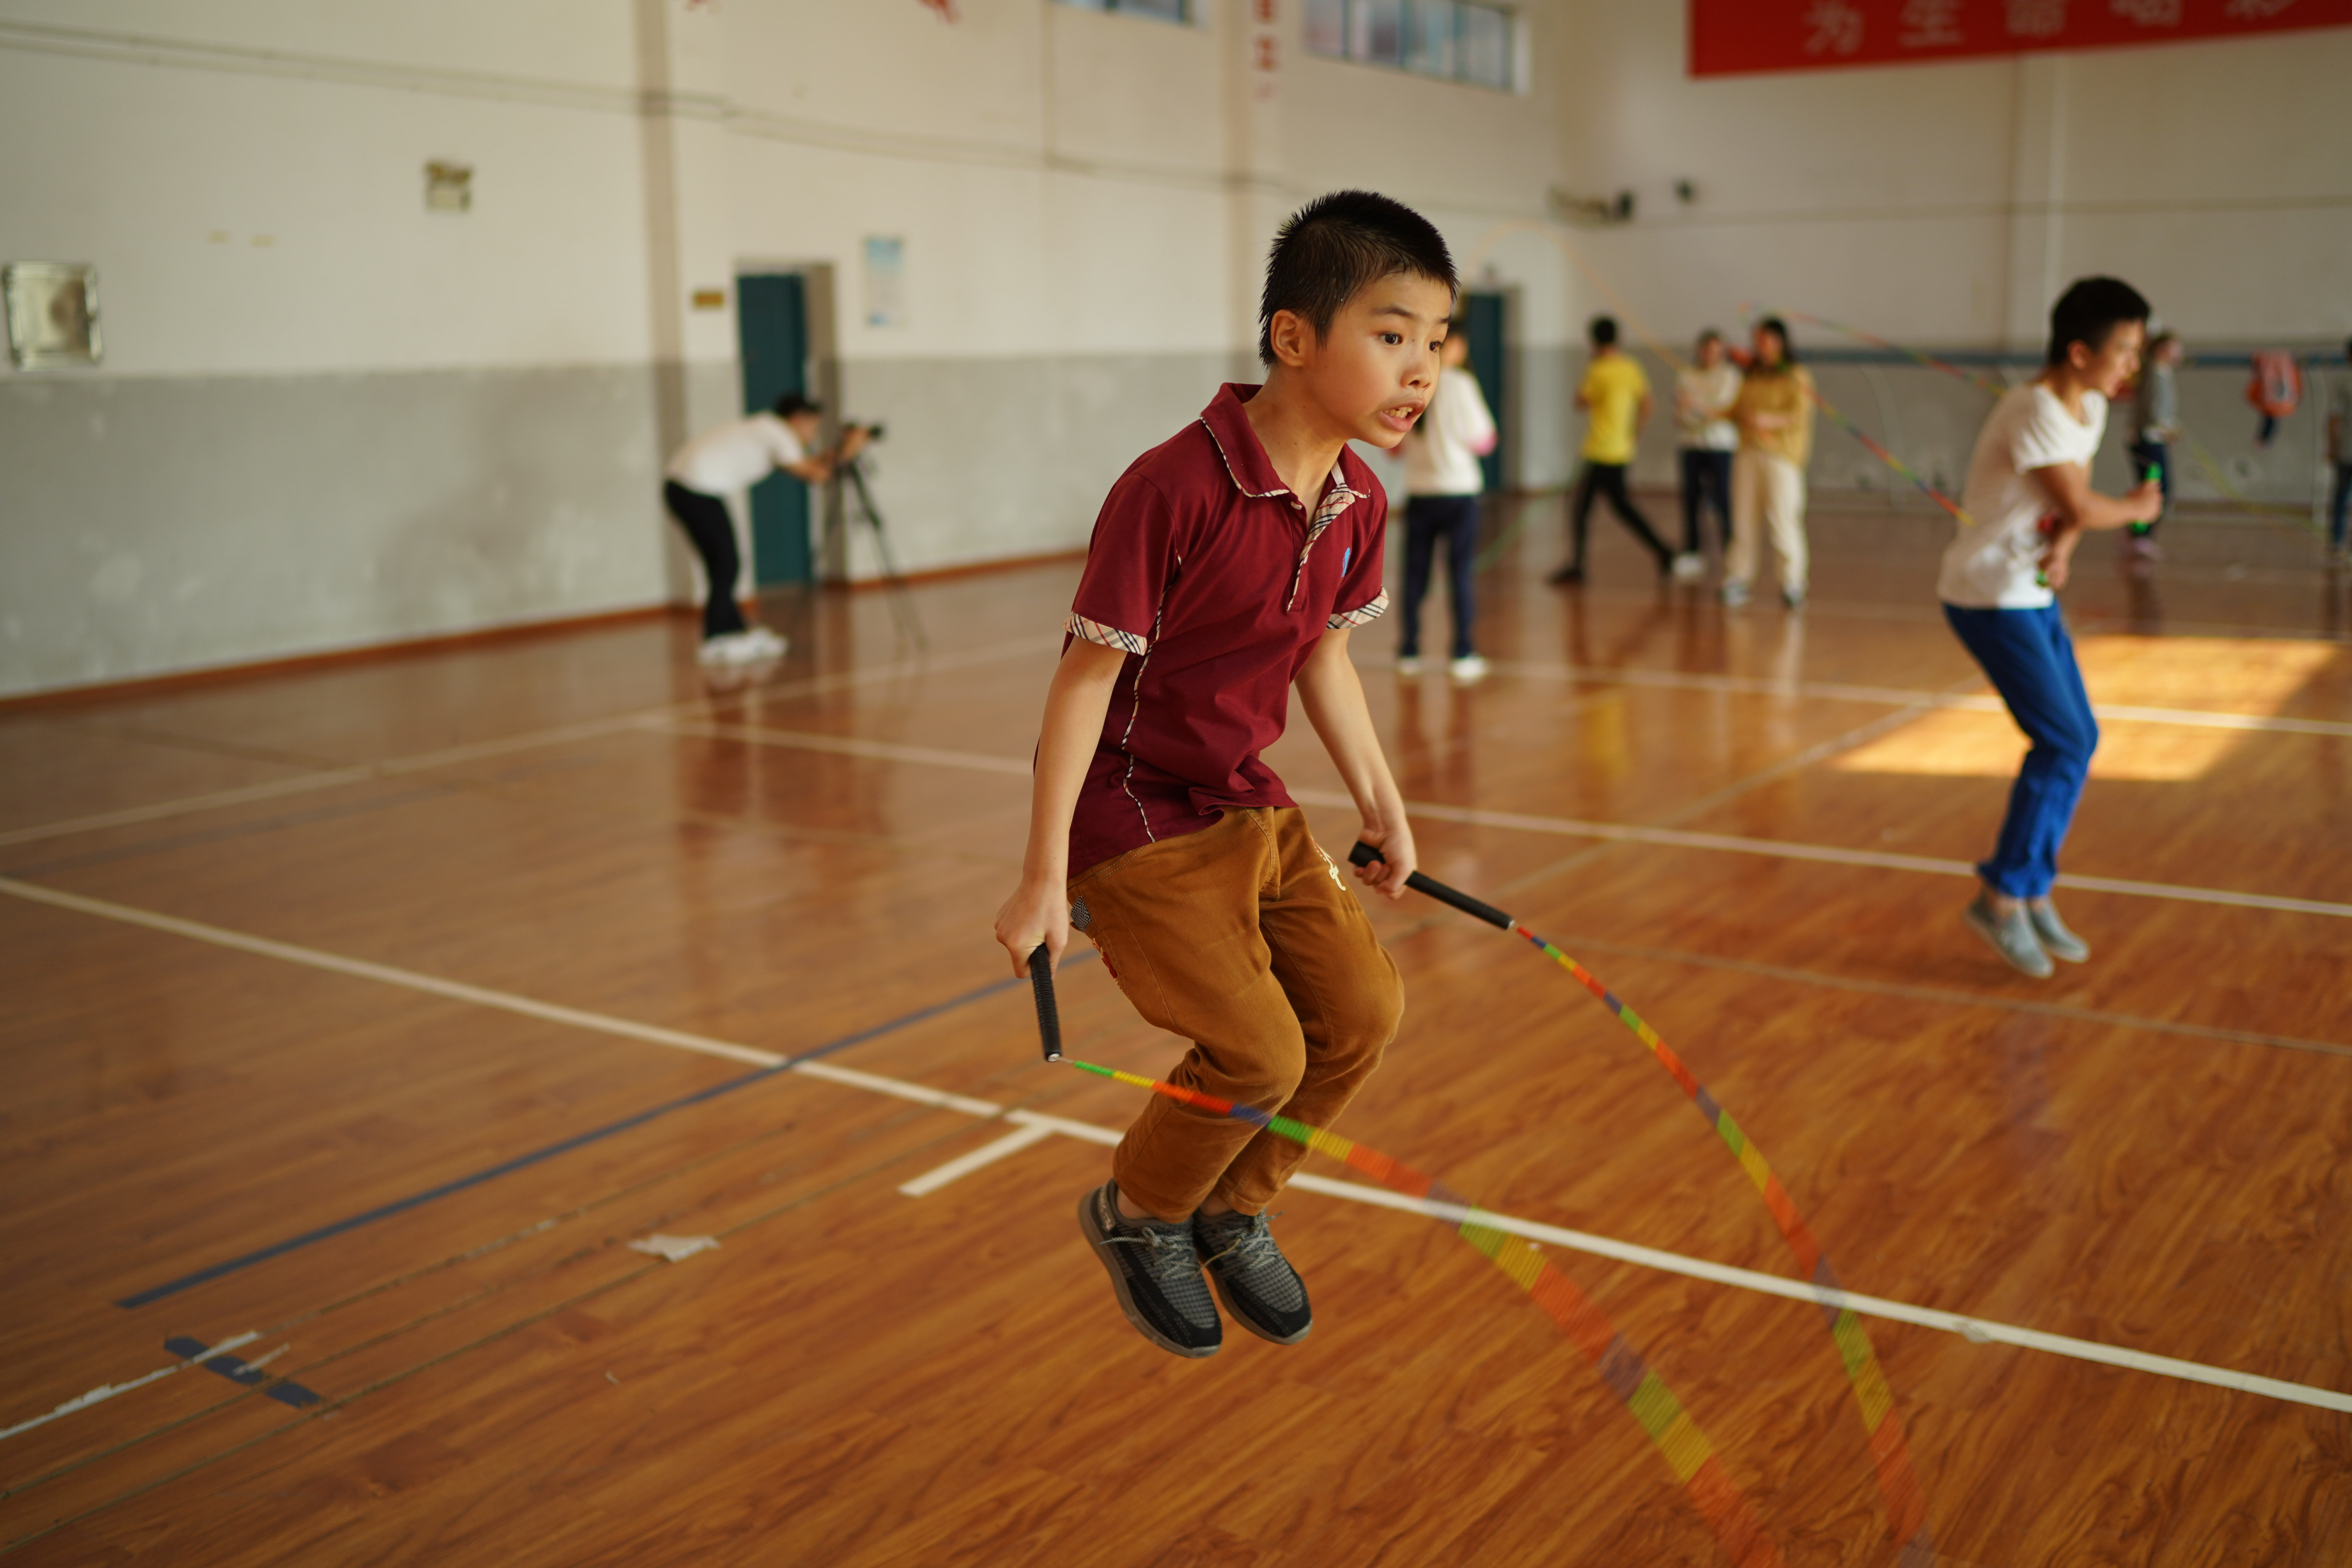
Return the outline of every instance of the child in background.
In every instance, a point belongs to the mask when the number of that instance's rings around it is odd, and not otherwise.
[[[1486,661],[1475,651],[1471,630],[1474,613],[1473,583],[1483,472],[1479,459],[1495,449],[1498,434],[1477,382],[1467,367],[1468,345],[1464,321],[1452,322],[1441,353],[1442,369],[1433,401],[1404,443],[1406,482],[1406,563],[1397,670],[1402,676],[1418,676],[1422,667],[1419,650],[1420,614],[1431,579],[1435,543],[1445,539],[1453,633],[1449,674],[1464,682],[1476,681],[1487,672]]]
[[[1672,570],[1673,554],[1630,498],[1626,487],[1627,472],[1635,457],[1638,427],[1649,419],[1653,406],[1648,381],[1640,365],[1618,347],[1619,326],[1612,317],[1595,317],[1588,327],[1592,358],[1576,397],[1576,406],[1588,415],[1588,430],[1581,448],[1582,470],[1570,516],[1571,559],[1548,578],[1556,586],[1583,583],[1589,515],[1597,494],[1606,496],[1618,517],[1655,555],[1661,576]]]
[[[1782,600],[1790,610],[1802,607],[1809,588],[1809,552],[1805,531],[1806,476],[1813,433],[1814,408],[1811,374],[1796,362],[1784,321],[1766,316],[1753,328],[1753,355],[1730,413],[1740,435],[1732,474],[1732,528],[1721,598],[1730,607],[1747,604],[1758,563],[1759,532],[1768,527],[1780,564]]]
[[[2145,363],[2137,383],[2134,405],[2134,439],[2130,449],[2136,473],[2144,476],[2150,468],[2156,471],[2167,514],[2171,502],[2173,477],[2168,447],[2179,431],[2179,399],[2175,373],[2183,357],[2182,344],[2174,333],[2162,331],[2149,340]],[[2164,513],[2155,521],[2128,525],[2129,548],[2139,559],[2155,560],[2161,554],[2152,536]]]
[[[2090,949],[2062,921],[2051,900],[2057,861],[2099,734],[2056,597],[2083,532],[2155,520],[2163,506],[2161,487],[2148,479],[2120,499],[2091,490],[2089,468],[2103,438],[2108,399],[2120,394],[2137,368],[2149,305],[2135,289],[2113,278],[2092,278],[2073,284],[2053,308],[2044,372],[2033,382],[2006,393],[1990,415],[1973,453],[1962,504],[1967,515],[1943,558],[1937,588],[1948,619],[2032,744],[2021,767],[1993,856],[1978,867],[1984,887],[1963,918],[2008,963],[2036,979],[2053,973],[2053,958],[2084,963]]]
[[[1673,564],[1676,578],[1694,579],[1705,573],[1701,522],[1704,508],[1712,504],[1718,520],[1718,538],[1727,549],[1731,534],[1731,477],[1735,453],[1739,444],[1738,429],[1728,415],[1740,389],[1740,372],[1729,361],[1720,331],[1708,328],[1696,341],[1696,363],[1677,373],[1676,408],[1685,527],[1682,552]]]
[[[1269,258],[1260,314],[1264,386],[1224,385],[1198,420],[1133,463],[1110,491],[1097,522],[1045,710],[1023,877],[994,924],[1019,975],[1042,942],[1056,965],[1075,922],[1145,1021],[1195,1042],[1167,1079],[1199,1092],[1328,1129],[1374,1070],[1402,1014],[1402,985],[1360,902],[1259,752],[1283,733],[1292,688],[1361,814],[1358,837],[1385,856],[1357,875],[1389,898],[1401,898],[1415,862],[1413,838],[1347,648],[1350,631],[1381,614],[1386,505],[1377,480],[1347,443],[1398,447],[1435,394],[1456,279],[1446,246],[1425,218],[1384,196],[1351,190],[1314,200],[1281,226]],[[1152,1095],[1112,1156],[1112,1180],[1081,1198],[1078,1219],[1129,1322],[1156,1346],[1188,1358],[1215,1353],[1223,1334],[1202,1268],[1229,1315],[1262,1339],[1296,1344],[1312,1326],[1305,1286],[1276,1245],[1264,1213],[1307,1151],[1271,1131]]]

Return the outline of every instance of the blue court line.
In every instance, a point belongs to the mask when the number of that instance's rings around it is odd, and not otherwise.
[[[269,1382],[270,1374],[234,1355],[211,1353],[203,1342],[186,1337],[168,1338],[163,1348],[174,1354],[245,1386],[258,1386]],[[265,1396],[299,1409],[321,1401],[322,1396],[310,1389],[289,1381],[280,1381],[267,1389]]]
[[[794,1065],[845,1050],[1029,983],[1025,978],[999,981],[815,1047],[772,1067],[689,1094],[504,1162],[138,1292],[113,1303],[122,1309],[134,1309],[509,1174],[652,1121],[675,1111],[706,1102],[789,1071]],[[1093,956],[1091,950],[1082,949],[1066,955],[1063,967]]]

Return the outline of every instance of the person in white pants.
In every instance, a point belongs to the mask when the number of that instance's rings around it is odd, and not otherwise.
[[[1766,316],[1754,328],[1752,358],[1730,413],[1739,430],[1739,447],[1733,463],[1731,535],[1720,597],[1727,606],[1746,604],[1757,571],[1759,536],[1768,528],[1779,560],[1783,603],[1790,609],[1801,608],[1808,590],[1809,556],[1804,524],[1806,467],[1810,458],[1814,419],[1813,384],[1809,372],[1797,363],[1782,320]]]

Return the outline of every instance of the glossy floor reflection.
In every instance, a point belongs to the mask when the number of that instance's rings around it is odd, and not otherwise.
[[[8,1204],[0,1536],[27,1563],[1716,1563],[1721,1549],[1623,1400],[1539,1310],[1439,1224],[1319,1189],[1289,1194],[1280,1230],[1315,1293],[1314,1336],[1180,1364],[1124,1326],[1069,1219],[1134,1091],[1038,1063],[1027,1002],[987,938],[1018,858],[1034,726],[1075,563],[919,585],[929,653],[915,658],[875,594],[777,597],[792,656],[720,688],[695,668],[689,621],[653,620],[0,712],[0,961]],[[1895,1305],[1864,1319],[1945,1563],[2337,1563],[2352,1553],[2346,1163],[2352,1131],[2352,586],[2291,530],[2176,521],[2152,573],[2086,548],[2068,605],[2106,738],[2069,848],[2064,905],[2095,957],[2040,984],[2003,970],[1958,921],[2020,748],[1931,600],[1942,523],[1909,511],[1817,514],[1812,604],[1722,610],[1702,585],[1664,587],[1608,524],[1586,589],[1550,590],[1559,504],[1534,500],[1483,581],[1485,683],[1396,677],[1381,625],[1354,643],[1434,875],[1493,900],[1580,958],[1653,1024],[1764,1152],[1846,1288]],[[1409,1013],[1386,1067],[1341,1128],[1517,1219],[1673,1257],[1544,1247],[1670,1384],[1790,1564],[1895,1563],[1868,1427],[1817,1306],[1761,1287],[1797,1274],[1758,1193],[1643,1047],[1526,944],[1420,900],[1374,910],[1407,978]],[[1061,984],[1072,1053],[1148,1074],[1181,1047],[1139,1024],[1098,963],[1074,963]],[[1272,753],[1335,852],[1353,824],[1304,728]],[[915,1198],[899,1187],[1025,1127],[1048,1130]],[[652,1232],[720,1242],[674,1265],[627,1247]],[[191,1338],[237,1358],[200,1368],[164,1345]]]

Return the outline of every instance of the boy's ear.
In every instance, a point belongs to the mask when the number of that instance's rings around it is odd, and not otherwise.
[[[1297,368],[1303,365],[1317,338],[1313,324],[1302,314],[1287,310],[1275,311],[1268,327],[1268,339],[1277,363],[1285,367]]]

